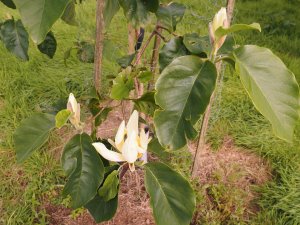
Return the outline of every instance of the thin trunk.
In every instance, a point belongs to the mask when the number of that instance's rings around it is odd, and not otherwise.
[[[136,31],[136,29],[131,26],[133,25],[129,24],[128,25],[128,54],[133,54],[135,51],[135,46],[137,38]]]
[[[201,168],[200,169],[201,154],[205,147],[205,139],[207,132],[209,120],[210,119],[211,109],[215,99],[215,92],[214,92],[211,97],[210,102],[203,116],[200,132],[200,133],[196,149],[193,163],[192,168],[192,177],[196,177],[198,172]],[[231,22],[233,15],[235,0],[228,0],[227,3],[227,15],[229,24],[230,26]],[[218,77],[221,71],[221,62],[220,62],[216,64],[217,69]],[[217,87],[218,87],[221,81],[218,78],[217,82]]]
[[[158,35],[156,35],[154,40],[154,44],[153,48],[151,61],[150,65],[151,67],[150,69],[153,74],[153,79],[149,82],[148,86],[148,90],[153,90],[154,88],[154,81],[157,70],[157,68],[159,57],[159,50],[161,42],[161,37]],[[157,26],[157,32],[161,34],[162,30],[162,29]]]
[[[96,37],[95,48],[94,67],[94,85],[97,92],[99,92],[101,85],[102,64],[103,56],[104,35],[104,31],[105,27],[103,15],[104,9],[104,0],[97,0],[96,17]]]

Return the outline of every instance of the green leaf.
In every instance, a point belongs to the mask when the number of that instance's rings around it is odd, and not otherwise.
[[[150,202],[153,212],[156,224],[159,225],[189,225],[192,219],[193,213],[195,209],[196,201],[194,193],[188,181],[184,178],[178,173],[163,163],[156,162],[154,163],[147,163],[145,166],[145,185],[146,189],[150,196]]]
[[[150,142],[148,146],[148,151],[153,153],[158,157],[159,157],[160,160],[170,160],[171,154],[164,149],[160,144],[157,138],[153,138]]]
[[[104,199],[107,202],[112,199],[113,199],[117,196],[118,192],[119,183],[118,172],[119,171],[115,170],[109,174],[105,180],[103,185],[98,191],[98,195]]]
[[[234,57],[236,61],[235,67],[237,72],[240,76],[243,85],[258,111],[270,121],[272,125],[274,133],[279,137],[290,142],[292,142],[295,125],[299,118],[300,106],[300,100],[299,87],[294,75],[277,56],[272,53],[269,49],[252,45],[247,45],[239,48],[234,51]]]
[[[162,24],[164,26],[172,32],[176,30],[176,27],[178,23],[182,20],[185,13],[186,8],[184,5],[177,3],[172,2],[166,6],[159,6],[158,11],[157,9],[156,15],[158,19]]]
[[[227,36],[225,40],[225,41],[221,47],[218,51],[218,55],[231,54],[234,49],[234,48],[236,44],[235,39],[231,36]]]
[[[155,101],[154,96],[155,92],[147,92],[138,99],[134,100],[133,99],[134,105],[134,109],[138,110],[137,111],[145,113],[145,114],[153,116],[154,112],[158,107],[155,103]]]
[[[150,81],[153,77],[154,76],[152,72],[150,71],[144,71],[140,72],[138,76],[137,75],[138,80],[142,83],[146,83]]]
[[[45,38],[47,34],[51,29],[53,25],[62,15],[67,5],[69,4],[70,0],[14,0],[14,4],[15,3],[20,13],[22,21],[27,28],[32,39],[36,44],[40,44]]]
[[[206,58],[209,54],[211,50],[211,46],[209,36],[201,36],[201,37],[197,34],[195,33],[191,33],[193,34],[185,34],[183,38],[183,42],[188,51],[195,55],[203,55],[203,52]]]
[[[57,45],[57,43],[53,33],[50,31],[47,35],[45,39],[42,43],[38,45],[38,48],[41,53],[45,54],[51,58],[51,60],[54,56],[56,51]]]
[[[103,109],[104,108],[100,107],[100,103],[99,99],[95,99],[95,98],[89,101],[88,107],[93,116],[98,116],[95,119],[95,126],[99,126],[107,119],[109,112],[113,109],[108,107]]]
[[[76,1],[72,0],[67,6],[64,11],[63,15],[61,17],[62,20],[68,24],[71,25],[75,26],[78,25],[77,20],[76,22],[76,17],[75,2]]]
[[[60,113],[59,111],[55,117],[56,124],[56,128],[60,128],[64,126],[67,122],[71,114],[71,111],[70,111],[66,109],[63,110],[60,111]]]
[[[84,206],[94,198],[97,192],[97,190],[103,180],[104,176],[104,167],[99,155],[94,148],[90,136],[85,133],[75,135],[66,145],[63,152],[61,161],[64,170],[68,178],[68,180],[64,188],[63,193],[65,195],[70,195],[72,198],[72,204],[73,208],[78,208]]]
[[[163,147],[176,150],[181,148],[186,145],[187,141],[186,139],[193,139],[196,137],[197,133],[193,126],[204,112],[210,100],[211,95],[214,91],[217,75],[216,69],[213,63],[207,60],[206,61],[196,56],[183,56],[176,59],[167,67],[164,70],[157,81],[156,86],[156,93],[155,97],[156,103],[163,109],[155,111],[154,118],[154,122],[158,138]]]
[[[167,66],[176,58],[189,54],[189,52],[183,43],[183,38],[181,37],[174,37],[176,38],[172,38],[169,42],[164,45],[160,51],[159,55],[159,59],[160,71],[161,71]]]
[[[87,42],[82,42],[80,43],[79,44],[79,48],[77,52],[77,57],[81,62],[88,63],[93,63],[94,61],[94,52],[95,50],[94,45]]]
[[[122,58],[117,59],[117,63],[123,68],[128,68],[126,67],[130,66],[136,55],[136,51],[135,53],[121,57]]]
[[[119,0],[119,2],[129,23],[130,23],[135,27],[142,25],[147,22],[149,14],[149,12],[154,12],[158,9],[159,1],[157,0],[150,0],[152,1],[146,0]]]
[[[13,1],[11,0],[0,0],[0,2],[1,2],[8,7],[14,9],[16,9],[16,7]]]
[[[87,208],[89,212],[93,217],[96,222],[99,223],[105,221],[107,221],[113,218],[117,210],[118,204],[118,195],[113,199],[112,199],[107,202],[101,197],[97,194],[94,198],[94,199],[89,202],[89,203],[85,205],[85,208]]]
[[[14,134],[14,141],[17,159],[18,163],[22,162],[26,159],[36,150],[42,147],[48,139],[50,131],[55,127],[55,118],[52,114],[35,113],[30,117],[24,120],[16,130]]]
[[[147,10],[153,13],[154,13],[158,10],[159,6],[159,0],[142,0],[142,1],[145,6]]]
[[[119,74],[113,82],[113,84],[111,92],[111,98],[112,98],[116,100],[121,100],[129,97],[129,94],[130,92],[133,88],[133,80],[131,77],[127,77],[123,74]]]
[[[221,37],[230,33],[233,33],[238,31],[249,30],[257,30],[261,32],[261,29],[260,24],[256,23],[253,23],[249,25],[245,24],[235,24],[231,26],[228,28],[219,27],[216,31],[215,34],[217,39]]]
[[[106,28],[108,28],[113,18],[118,11],[119,11],[120,7],[119,0],[105,0],[104,18]]]
[[[9,19],[4,22],[1,26],[0,35],[3,42],[5,46],[8,50],[9,51],[18,57],[24,60],[29,60],[28,51],[29,42],[28,38],[28,34],[23,25],[21,21],[21,20],[14,21],[14,19]]]

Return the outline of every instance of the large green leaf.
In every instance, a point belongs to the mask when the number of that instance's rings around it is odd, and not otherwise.
[[[156,15],[158,19],[162,24],[164,26],[171,31],[171,32],[176,30],[176,28],[177,24],[181,21],[185,13],[186,8],[184,5],[177,3],[171,2],[171,3],[165,6],[160,6],[157,11],[156,14]]]
[[[119,0],[119,2],[122,8],[127,19],[132,25],[136,27],[145,23],[148,19],[149,12],[154,12],[158,9],[159,3],[159,1],[157,0]]]
[[[29,32],[33,41],[37,44],[39,44],[43,41],[55,22],[61,17],[66,7],[71,0],[14,0],[14,4],[15,3],[21,15],[22,21],[26,27],[28,27]]]
[[[215,34],[217,38],[217,39],[221,37],[230,33],[232,33],[244,30],[256,30],[261,31],[261,29],[260,24],[256,23],[251,23],[253,24],[235,24],[231,26],[228,28],[219,27],[216,31]]]
[[[15,55],[24,60],[29,60],[28,51],[29,42],[28,38],[28,34],[20,20],[15,21],[14,19],[9,19],[4,22],[1,26],[0,35],[3,42],[8,50]]]
[[[192,139],[196,137],[197,133],[193,126],[199,119],[201,115],[205,110],[208,104],[215,87],[217,72],[214,64],[207,60],[206,61],[196,56],[183,56],[176,59],[167,67],[166,67],[156,83],[156,93],[155,98],[156,102],[163,110],[157,110],[154,115],[154,122],[158,138],[163,147],[170,149],[178,149],[184,146],[188,140],[185,139]]]
[[[117,210],[118,204],[118,195],[114,198],[106,202],[104,199],[97,194],[94,198],[93,200],[92,200],[87,204],[85,206],[93,217],[96,222],[98,223],[112,219],[115,214]]]
[[[300,100],[299,87],[294,75],[284,64],[279,58],[272,53],[269,49],[252,45],[247,45],[239,48],[234,51],[234,55],[236,62],[235,67],[238,74],[240,75],[241,81],[258,111],[268,119],[271,123],[275,134],[281,138],[288,141],[292,141],[294,128],[299,117]]]
[[[84,133],[75,135],[66,145],[63,152],[61,161],[63,168],[66,173],[68,180],[64,188],[63,193],[65,195],[70,195],[72,198],[72,204],[73,208],[78,208],[84,206],[94,198],[101,183],[104,177],[104,167],[99,155],[96,151],[92,145],[92,141],[89,135]]]
[[[17,156],[17,160],[19,163],[22,162],[32,154],[36,150],[42,147],[48,139],[50,131],[55,127],[55,117],[50,114],[37,113],[24,120],[16,130],[14,134],[14,140],[15,148]]]
[[[169,42],[164,45],[160,51],[159,55],[159,59],[160,71],[161,71],[167,66],[176,58],[189,54],[189,53],[188,49],[185,46],[183,42],[183,38],[181,37],[174,37],[176,38],[172,38]]]
[[[160,144],[157,138],[153,138],[150,142],[148,146],[148,147],[147,151],[155,154],[160,160],[165,161],[169,161],[171,156],[171,153],[166,151]]]
[[[195,209],[196,201],[194,193],[188,181],[179,174],[164,164],[156,162],[157,163],[149,163],[145,165],[145,185],[146,189],[150,196],[150,203],[153,210],[155,221],[157,225],[189,225],[193,215]]]
[[[52,59],[54,56],[56,51],[57,45],[57,43],[53,33],[50,31],[47,35],[45,39],[42,43],[38,45],[38,48],[41,53],[45,54],[50,58]]]
[[[68,24],[71,25],[75,26],[79,24],[77,23],[76,18],[76,11],[75,2],[76,1],[72,0],[67,6],[64,11],[63,15],[61,17],[62,20]]]
[[[211,46],[209,36],[202,36],[200,37],[197,33],[193,33],[191,34],[185,34],[183,38],[183,42],[185,46],[191,53],[196,55],[200,55],[204,53],[207,55],[205,56],[209,55],[209,54],[211,50]]]
[[[105,0],[104,18],[106,28],[107,26],[108,28],[111,22],[111,21],[117,12],[119,11],[120,7],[119,0]]]
[[[142,1],[145,6],[147,10],[153,13],[154,13],[158,10],[159,6],[159,0],[142,0]]]
[[[0,0],[0,2],[1,2],[8,7],[14,9],[16,9],[16,7],[13,1],[11,0]]]
[[[134,100],[133,99],[134,105],[134,109],[138,110],[137,111],[145,113],[145,114],[153,116],[154,112],[158,107],[155,103],[155,101],[154,96],[155,92],[147,92],[138,99]]]

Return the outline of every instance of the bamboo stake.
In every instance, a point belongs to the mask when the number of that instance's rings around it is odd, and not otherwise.
[[[201,170],[200,169],[200,166],[201,154],[205,147],[205,139],[207,132],[209,120],[211,113],[211,109],[215,99],[215,90],[211,97],[210,102],[203,116],[200,132],[195,154],[193,162],[192,169],[191,173],[194,178],[197,176],[197,171]],[[227,0],[227,17],[229,25],[231,24],[231,20],[232,20],[235,2],[235,0]],[[221,62],[220,62],[216,64],[217,69],[217,73],[220,74],[221,70]],[[221,81],[218,78],[217,82],[217,86],[219,86]]]
[[[96,13],[96,40],[95,47],[94,66],[94,85],[97,92],[99,92],[101,85],[102,63],[103,61],[103,55],[104,35],[104,31],[105,27],[103,14],[104,12],[104,0],[97,0]]]

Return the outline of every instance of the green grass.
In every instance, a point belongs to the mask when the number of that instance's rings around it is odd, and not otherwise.
[[[300,188],[300,122],[296,128],[294,143],[290,144],[280,140],[273,135],[270,124],[257,112],[242,88],[238,77],[229,75],[229,73],[225,73],[223,90],[222,90],[220,110],[218,110],[218,119],[211,124],[210,133],[210,139],[216,147],[222,138],[224,133],[233,137],[236,144],[257,153],[270,161],[274,174],[274,180],[259,190],[262,196],[259,202],[262,209],[259,215],[253,220],[252,224],[300,224]],[[300,81],[300,59],[299,55],[300,49],[299,29],[300,27],[298,9],[300,5],[299,1],[289,1],[285,0],[275,1],[268,0],[258,1],[252,0],[237,2],[237,8],[234,19],[236,23],[244,23],[259,22],[263,29],[262,33],[258,34],[254,32],[241,34],[235,36],[238,43],[251,44],[255,44],[268,47],[283,60],[290,70],[294,72],[297,80]]]
[[[88,93],[92,83],[93,71],[93,65],[79,62],[74,54],[69,60],[66,67],[63,60],[64,52],[69,48],[73,46],[73,42],[85,40],[93,43],[94,23],[94,2],[88,0],[78,8],[78,16],[81,20],[79,27],[71,27],[60,21],[55,25],[53,30],[58,42],[58,49],[55,57],[51,60],[41,54],[31,42],[30,47],[30,62],[22,62],[7,52],[4,46],[0,44],[0,200],[0,224],[45,224],[46,212],[38,209],[46,199],[52,203],[68,205],[68,200],[56,196],[65,180],[57,159],[54,153],[55,149],[62,141],[60,137],[54,135],[51,140],[51,145],[36,153],[22,165],[16,165],[13,148],[12,137],[14,131],[21,121],[35,111],[48,111],[60,99],[66,99],[69,93],[73,92],[76,96],[82,96]],[[226,135],[233,137],[236,144],[252,151],[269,160],[274,172],[274,180],[258,190],[262,194],[259,203],[262,209],[260,213],[248,223],[253,224],[300,224],[300,122],[296,129],[295,140],[293,144],[288,144],[274,137],[270,125],[255,109],[243,89],[237,76],[230,75],[232,71],[227,67],[224,77],[224,84],[213,113],[209,131],[209,141],[217,149]],[[260,22],[264,31],[260,34],[253,32],[248,33],[244,32],[235,36],[238,44],[246,43],[269,47],[279,55],[300,81],[300,41],[299,36],[300,28],[299,1],[295,0],[246,0],[237,2],[237,7],[233,21],[243,23]],[[223,211],[210,208],[201,211],[202,217],[200,221],[205,224],[245,224],[241,215],[243,208],[239,207],[235,214],[226,215],[227,210],[232,204],[239,205],[239,197],[244,194],[221,183],[208,187],[216,202],[226,202],[222,207]],[[178,29],[177,33],[196,32],[206,35],[207,25],[215,13],[225,1],[219,0],[202,1],[196,0],[181,1],[187,5],[187,14]],[[102,93],[107,93],[109,81],[105,77],[118,71],[118,67],[114,61],[119,56],[126,53],[127,33],[124,17],[119,12],[106,34],[112,48],[106,50],[106,57],[104,61],[104,75]],[[174,161],[174,165],[180,170],[188,174],[191,161],[190,155],[181,155],[180,159]],[[7,12],[18,18],[17,14],[1,6],[0,11],[0,19],[4,19]],[[204,200],[200,191],[197,197],[200,202]],[[150,49],[146,55],[151,55]],[[151,29],[150,25],[147,30]]]

